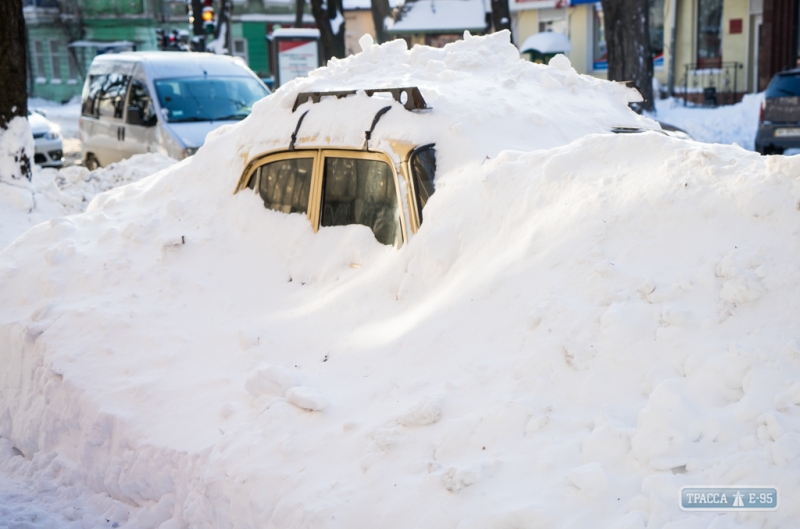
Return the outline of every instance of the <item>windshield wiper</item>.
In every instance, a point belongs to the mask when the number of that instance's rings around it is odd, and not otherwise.
[[[215,118],[214,117],[213,121],[217,121],[238,120],[242,120],[246,118],[249,114],[233,114],[227,116]]]
[[[169,121],[170,123],[191,122],[207,121],[211,121],[211,119],[206,117],[202,117],[193,116],[184,118],[176,119],[170,119]]]

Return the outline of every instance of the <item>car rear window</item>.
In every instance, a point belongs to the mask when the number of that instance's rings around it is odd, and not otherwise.
[[[772,80],[767,89],[766,94],[766,98],[793,97],[800,96],[800,75],[778,75]]]

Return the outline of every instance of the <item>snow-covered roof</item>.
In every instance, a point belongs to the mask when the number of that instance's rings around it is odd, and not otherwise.
[[[405,5],[402,17],[386,30],[392,33],[449,33],[466,31],[483,31],[486,27],[486,12],[483,0],[420,0]]]
[[[295,23],[296,19],[294,14],[277,14],[255,13],[245,13],[247,14],[235,15],[232,17],[233,21],[250,22],[278,23],[293,24]],[[307,13],[303,15],[303,23],[310,24],[314,24],[315,22],[313,15]]]
[[[320,38],[320,33],[319,29],[313,28],[280,28],[274,30],[271,36],[274,38],[279,37],[289,38],[293,37],[304,38]]]
[[[343,8],[345,11],[352,10],[371,10],[372,3],[371,0],[343,0]],[[397,7],[403,4],[406,0],[389,0],[389,4],[391,8]]]

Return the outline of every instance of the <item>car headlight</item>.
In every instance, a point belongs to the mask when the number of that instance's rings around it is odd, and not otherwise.
[[[186,158],[192,156],[197,152],[198,148],[185,148],[183,152],[183,154],[182,158]]]
[[[58,139],[60,136],[59,130],[51,129],[46,133],[45,132],[44,138],[48,140],[53,140]]]

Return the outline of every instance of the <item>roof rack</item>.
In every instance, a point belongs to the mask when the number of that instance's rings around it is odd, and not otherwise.
[[[420,91],[417,87],[400,87],[392,88],[365,89],[364,91],[369,97],[376,93],[390,93],[396,101],[403,105],[408,110],[422,110],[429,109]],[[341,98],[356,94],[358,90],[348,90],[344,91],[314,92],[304,92],[297,95],[292,111],[293,112],[301,105],[309,101],[317,103],[324,97],[330,96]]]

